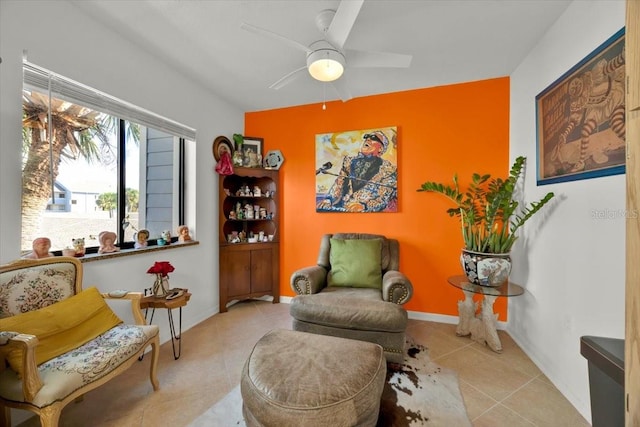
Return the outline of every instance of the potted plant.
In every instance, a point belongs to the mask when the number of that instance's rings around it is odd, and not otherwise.
[[[518,236],[517,231],[536,213],[555,196],[551,191],[540,200],[521,207],[518,201],[514,199],[514,192],[527,158],[519,155],[515,160],[506,179],[492,178],[489,174],[481,175],[474,172],[470,186],[465,191],[459,188],[457,174],[453,176],[453,186],[429,181],[422,184],[418,191],[439,193],[450,199],[455,206],[447,210],[448,215],[460,217],[464,248],[461,257],[462,266],[471,282],[482,285],[499,286],[507,280],[511,265],[509,253]]]

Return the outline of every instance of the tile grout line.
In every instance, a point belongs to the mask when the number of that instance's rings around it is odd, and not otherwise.
[[[500,400],[499,404],[506,409],[515,414],[527,422],[534,426],[537,426],[534,422],[530,420],[523,415],[504,404],[507,399],[516,394],[516,393],[535,381],[541,374],[538,374],[530,379],[521,386],[517,388]]]

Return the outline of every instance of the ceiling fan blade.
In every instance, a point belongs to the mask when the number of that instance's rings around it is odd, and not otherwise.
[[[303,66],[287,74],[271,85],[268,88],[277,90],[292,82],[300,76],[300,72],[307,69],[307,67]]]
[[[325,36],[327,41],[338,49],[342,49],[357,18],[364,2],[364,0],[343,0],[339,5]]]
[[[240,28],[257,34],[266,36],[271,38],[288,44],[293,47],[303,51],[308,54],[312,51],[306,46],[301,43],[289,38],[271,31],[243,22],[240,23]]]
[[[347,66],[353,68],[365,68],[369,67],[374,68],[407,68],[410,66],[412,59],[412,55],[382,52],[374,52],[355,50],[348,50],[344,52],[347,59]]]
[[[353,98],[350,91],[348,87],[348,80],[344,74],[342,77],[332,82],[331,83],[334,88],[338,94],[338,95],[343,102],[345,102]]]

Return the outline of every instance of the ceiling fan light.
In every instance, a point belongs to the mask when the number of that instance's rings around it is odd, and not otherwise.
[[[317,80],[324,82],[330,82],[339,79],[344,71],[345,61],[344,57],[341,53],[334,49],[319,49],[309,54],[307,58],[307,67],[311,76]]]

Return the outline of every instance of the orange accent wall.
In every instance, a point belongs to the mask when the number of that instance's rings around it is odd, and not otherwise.
[[[361,232],[382,234],[399,240],[401,271],[408,275],[414,286],[414,297],[405,306],[408,310],[434,314],[457,315],[457,301],[462,299],[462,292],[447,284],[447,277],[460,273],[459,256],[462,243],[459,221],[445,214],[450,205],[441,195],[415,191],[427,180],[450,182],[454,173],[458,173],[461,185],[467,185],[473,172],[507,176],[509,167],[509,77],[357,98],[344,103],[339,101],[327,103],[325,110],[318,104],[246,113],[244,135],[264,138],[263,152],[280,148],[285,158],[280,174],[281,190],[278,195],[281,201],[280,236],[281,245],[280,288],[281,295],[294,296],[288,282],[292,272],[301,267],[315,264],[322,233]],[[398,126],[398,213],[315,213],[315,134],[372,128]],[[506,320],[506,298],[499,298],[494,308],[502,321]]]

